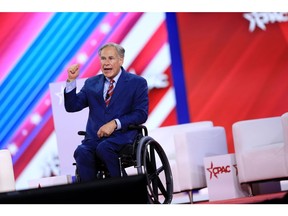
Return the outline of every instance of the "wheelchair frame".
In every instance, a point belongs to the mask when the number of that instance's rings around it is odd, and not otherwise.
[[[173,192],[173,180],[172,173],[168,159],[163,149],[160,144],[151,137],[148,134],[147,128],[143,125],[130,125],[128,130],[137,130],[138,134],[135,139],[133,144],[129,145],[128,144],[120,151],[119,156],[119,160],[121,175],[121,177],[124,177],[123,172],[124,169],[133,166],[137,169],[137,174],[143,174],[146,176],[147,184],[148,199],[148,203],[153,204],[169,204],[172,202]],[[97,176],[100,179],[105,178],[109,175],[107,170],[104,164],[101,164],[101,168],[103,168]],[[75,163],[76,167],[75,175],[79,182],[81,182],[80,178],[77,172],[77,166]],[[81,135],[85,135],[85,131],[79,131],[78,134]]]

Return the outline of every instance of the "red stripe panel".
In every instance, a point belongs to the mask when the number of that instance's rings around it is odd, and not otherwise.
[[[149,113],[151,113],[158,104],[163,97],[173,85],[173,82],[171,72],[171,67],[169,66],[163,74],[166,74],[168,76],[168,80],[169,84],[166,88],[157,88],[159,89],[154,88],[150,90],[149,95]]]
[[[114,33],[107,38],[104,39],[107,39],[103,42],[110,42],[121,43],[121,42],[127,34],[133,27],[137,21],[141,16],[144,13],[128,13],[125,17],[123,21],[114,29]],[[98,59],[98,55],[96,55],[95,54],[94,59],[91,59],[90,64],[88,64],[85,70],[82,75],[82,77],[90,77],[95,75],[100,69],[100,63]]]
[[[141,74],[157,53],[166,42],[167,44],[167,31],[165,26],[165,22],[162,22],[161,24],[155,32],[147,42],[141,51],[134,60],[128,68],[128,71],[132,69],[133,68],[139,76]]]
[[[173,125],[177,125],[178,123],[177,116],[176,107],[174,107],[171,111],[170,113],[162,123],[159,127],[169,126]]]
[[[20,158],[14,165],[14,171],[15,179],[17,179],[21,173],[36,154],[45,142],[49,136],[50,136],[54,129],[53,117],[51,115],[48,120],[46,124],[44,125],[42,129],[37,135],[33,141],[31,142],[29,146],[21,156],[21,160]]]
[[[0,81],[7,75],[9,71],[17,61],[18,59],[30,45],[33,41],[49,20],[54,13],[22,13],[10,12],[8,13],[0,13],[0,24],[1,28],[0,41],[0,51],[1,55],[0,62],[1,67],[0,74]]]
[[[232,124],[239,120],[274,116],[278,116],[288,111],[288,78],[287,74],[288,68],[288,48],[287,37],[288,27],[287,23],[272,23],[266,24],[266,31],[256,27],[255,32],[248,32],[249,22],[243,18],[243,13],[179,13],[177,16],[179,23],[179,32],[183,57],[183,62],[185,73],[186,85],[191,121],[212,120],[215,125],[221,125],[225,127],[227,134],[229,152],[234,152],[234,148],[232,134]]]

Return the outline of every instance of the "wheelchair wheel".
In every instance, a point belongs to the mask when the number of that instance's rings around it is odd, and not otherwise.
[[[146,136],[141,139],[139,145],[137,149],[137,154],[138,174],[145,174],[147,179],[148,199],[149,203],[154,204],[169,204],[172,202],[173,188],[173,181],[172,174],[169,162],[165,153],[160,144],[150,137]]]

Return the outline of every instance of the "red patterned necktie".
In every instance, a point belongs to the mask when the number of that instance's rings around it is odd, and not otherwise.
[[[105,99],[106,107],[108,106],[111,99],[111,95],[112,97],[114,87],[113,84],[115,82],[112,78],[112,80],[110,80],[109,86],[107,91]]]

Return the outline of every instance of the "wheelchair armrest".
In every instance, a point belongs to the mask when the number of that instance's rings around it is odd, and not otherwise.
[[[140,134],[142,132],[143,135],[146,136],[148,135],[148,131],[146,127],[147,126],[141,125],[129,125],[128,128],[128,130],[137,130]]]
[[[78,131],[78,135],[83,136],[87,135],[86,134],[86,131]]]

